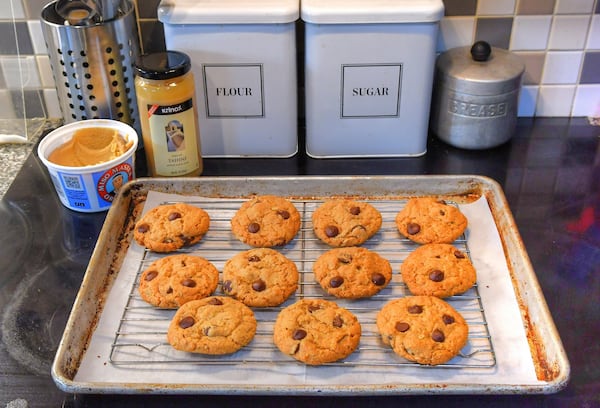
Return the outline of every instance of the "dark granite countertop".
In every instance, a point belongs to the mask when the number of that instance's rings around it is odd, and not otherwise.
[[[276,407],[392,407],[401,406],[438,407],[593,407],[600,406],[600,347],[597,340],[600,336],[600,312],[596,304],[600,296],[600,127],[591,126],[584,118],[569,119],[519,119],[516,134],[508,144],[487,151],[468,151],[456,149],[430,137],[427,155],[413,158],[365,159],[311,159],[301,153],[290,159],[206,159],[204,174],[212,176],[250,175],[377,175],[471,174],[491,177],[502,186],[571,364],[571,378],[566,388],[558,393],[546,395],[478,395],[343,397],[206,395],[194,396],[70,395],[58,390],[50,375],[50,364],[106,214],[79,214],[66,209],[60,204],[47,174],[35,154],[29,156],[0,203],[0,281],[0,309],[2,313],[2,341],[0,351],[0,405],[39,407],[138,407],[190,406],[219,407],[271,406]]]

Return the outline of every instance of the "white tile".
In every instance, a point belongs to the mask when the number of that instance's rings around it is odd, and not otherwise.
[[[478,16],[485,15],[513,15],[514,13],[516,0],[479,0],[477,3],[477,12],[476,12]]]
[[[544,67],[541,80],[541,84],[576,84],[577,82],[583,56],[583,52],[575,51],[568,51],[560,52],[548,52],[546,55]]]
[[[46,108],[46,118],[62,118],[62,114],[60,108],[59,99],[58,101],[57,91],[54,89],[44,89],[43,92]]]
[[[549,117],[570,117],[575,91],[575,86],[559,85],[554,85],[552,86],[542,86],[540,89],[536,105],[536,116]]]
[[[519,117],[531,117],[535,116],[537,98],[539,90],[539,86],[523,86],[520,91],[519,97],[518,114]]]
[[[440,28],[438,38],[437,52],[442,52],[455,47],[470,45],[473,43],[475,30],[475,17],[444,17],[440,22]]]
[[[591,12],[593,8],[594,4],[594,0],[557,0],[555,8],[555,14],[586,14]]]
[[[548,48],[555,50],[580,50],[584,48],[591,19],[589,15],[562,15],[554,17],[550,33]]]
[[[10,20],[15,19],[25,19],[25,14],[24,10],[22,6],[22,0],[7,0],[9,1],[4,0],[0,6],[0,19],[6,19]]]
[[[34,56],[19,57],[5,56],[0,59],[0,63],[3,73],[5,79],[7,79],[7,89],[36,89],[41,87],[36,61]]]
[[[541,50],[546,49],[552,18],[552,16],[518,16],[514,18],[511,39],[510,50]]]
[[[588,49],[600,49],[600,15],[596,14],[592,18],[591,24],[588,36],[586,47]]]
[[[50,88],[55,87],[55,83],[50,63],[49,56],[38,56],[36,57],[41,83],[43,88]]]
[[[591,85],[578,85],[576,91],[571,116],[577,117],[578,116],[587,116],[600,118],[600,84],[593,84]]]
[[[40,54],[47,55],[47,49],[43,35],[42,31],[41,22],[37,20],[28,20],[27,23],[30,36],[32,41],[33,49],[35,54]]]

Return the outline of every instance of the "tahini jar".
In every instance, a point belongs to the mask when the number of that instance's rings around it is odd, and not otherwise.
[[[135,87],[149,175],[154,176],[196,176],[201,174],[203,169],[195,92],[195,83],[189,55],[178,51],[167,51],[143,55],[137,58],[135,68],[136,74]]]

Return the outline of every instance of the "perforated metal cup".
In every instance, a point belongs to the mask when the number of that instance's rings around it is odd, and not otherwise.
[[[134,7],[130,0],[121,0],[118,15],[114,19],[73,26],[56,12],[56,2],[51,2],[44,7],[41,14],[42,26],[54,77],[62,114],[66,123],[89,119],[114,119],[129,124],[141,135],[135,94],[133,65],[140,51]]]

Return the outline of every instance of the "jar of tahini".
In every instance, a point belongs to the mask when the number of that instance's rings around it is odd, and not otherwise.
[[[154,176],[196,176],[201,174],[203,169],[195,92],[195,85],[189,56],[179,51],[167,51],[142,55],[137,58],[135,66],[136,77],[135,87],[149,175]]]

